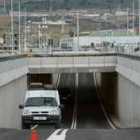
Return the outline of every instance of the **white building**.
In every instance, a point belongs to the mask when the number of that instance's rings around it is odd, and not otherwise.
[[[119,11],[118,11],[114,14],[117,16],[127,16],[127,12]]]
[[[140,43],[139,38],[139,36],[127,36],[129,37],[125,36],[82,36],[80,37],[79,38],[79,48],[78,45],[78,39],[77,37],[69,38],[62,38],[60,41],[60,48],[72,48],[72,50],[83,50],[85,48],[92,48],[90,47],[94,46],[94,49],[99,50],[101,50],[103,46],[103,43],[110,43],[110,45],[114,46],[125,47],[126,51],[129,51],[130,47],[138,47],[139,41]]]

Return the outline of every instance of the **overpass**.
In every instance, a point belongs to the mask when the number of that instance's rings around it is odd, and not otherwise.
[[[103,101],[105,105],[113,107],[113,110],[115,117],[119,123],[123,124],[126,127],[140,127],[140,115],[138,105],[139,107],[140,91],[140,57],[126,54],[110,53],[105,54],[66,54],[68,55],[50,54],[49,55],[43,54],[30,56],[24,55],[4,57],[0,58],[0,104],[1,108],[0,117],[0,126],[6,128],[19,128],[21,120],[20,116],[21,112],[18,109],[18,105],[23,102],[25,93],[27,88],[27,74],[52,74],[53,79],[53,83],[56,83],[58,74],[65,73],[95,73],[96,82],[101,91],[101,96]],[[110,93],[105,87],[105,85],[110,85]],[[110,107],[109,110],[113,111]]]

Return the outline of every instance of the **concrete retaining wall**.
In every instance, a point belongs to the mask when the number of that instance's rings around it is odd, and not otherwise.
[[[117,118],[121,123],[122,124],[127,127],[140,127],[140,87],[134,83],[127,79],[121,75],[119,73],[118,78],[118,92],[116,98],[116,116]]]
[[[25,75],[1,87],[0,88],[0,127],[3,128],[20,128],[21,126],[21,110],[18,109],[19,104],[22,104],[23,102],[27,87],[27,79],[26,75]]]
[[[83,56],[59,57],[34,57],[28,58],[28,66],[30,73],[34,74],[35,73],[75,73],[80,72],[78,73],[94,71],[103,72],[114,72],[115,70],[116,65],[117,61],[117,56],[107,56],[103,55],[105,56]]]
[[[135,59],[123,56],[118,56],[116,69],[117,73],[97,73],[96,75],[98,83],[98,87],[99,87],[103,103],[110,116],[113,116],[113,119],[116,125],[127,128],[132,127],[140,127],[140,62],[136,57]]]

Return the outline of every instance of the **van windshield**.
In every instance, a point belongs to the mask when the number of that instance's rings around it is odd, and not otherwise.
[[[28,98],[25,104],[25,107],[32,106],[49,106],[54,107],[58,106],[55,98],[51,97],[30,97],[32,98]]]

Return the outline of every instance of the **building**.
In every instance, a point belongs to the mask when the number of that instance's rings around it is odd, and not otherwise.
[[[77,37],[67,38],[62,38],[60,41],[60,47],[61,49],[65,48],[65,50],[69,49],[70,46],[72,49],[73,50],[80,50],[84,51],[89,50],[95,50],[114,51],[115,47],[115,46],[124,47],[126,51],[129,51],[130,47],[134,47],[133,49],[134,51],[134,48],[138,47],[139,42],[139,36],[135,35],[134,37],[132,32],[129,32],[129,36],[127,36],[127,32],[125,31],[114,31],[111,30],[107,31],[95,32],[91,33],[89,36],[80,36],[79,39],[79,48],[78,45],[78,39]]]

